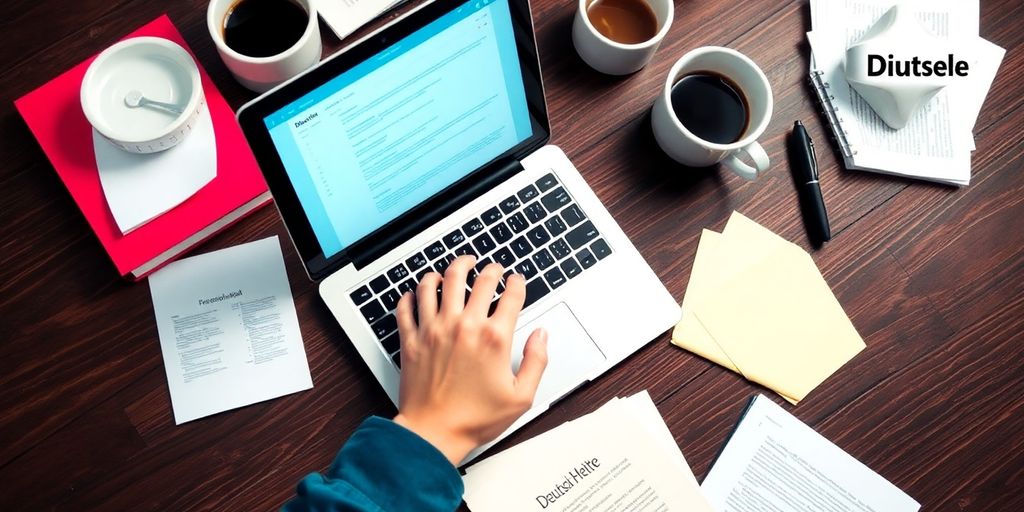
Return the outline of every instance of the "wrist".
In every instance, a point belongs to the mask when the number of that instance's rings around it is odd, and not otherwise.
[[[476,442],[444,428],[439,428],[426,422],[418,422],[400,413],[394,417],[393,421],[417,435],[433,446],[449,460],[453,466],[458,467],[459,463],[477,446]]]

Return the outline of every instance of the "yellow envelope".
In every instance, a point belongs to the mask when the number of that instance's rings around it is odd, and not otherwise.
[[[674,345],[692,352],[730,370],[745,376],[741,368],[737,367],[718,343],[693,314],[692,305],[706,295],[710,283],[716,284],[741,268],[745,268],[781,247],[800,249],[735,211],[730,218],[724,231],[731,239],[725,250],[719,250],[719,246],[725,235],[706,229],[702,232],[687,289],[682,302],[682,318],[673,331],[671,341]],[[782,395],[790,403],[797,404],[795,399]]]
[[[682,317],[673,332],[672,340],[674,344],[697,354],[738,373],[743,373],[718,345],[711,334],[693,316],[692,305],[701,302],[709,290],[713,290],[730,276],[753,264],[777,250],[790,246],[795,249],[799,248],[734,210],[721,234],[706,229],[702,231],[689,282],[682,303]]]
[[[760,334],[763,342],[778,349],[774,357],[786,357],[787,344],[776,345],[774,327],[745,315],[750,306],[744,296],[751,293],[763,295],[763,291],[753,291],[746,289],[757,280],[736,277],[750,273],[759,277],[761,273],[780,275],[787,274],[786,266],[778,267],[777,262],[798,262],[804,276],[815,276],[818,281],[823,282],[817,268],[804,250],[737,212],[733,212],[722,234],[707,230],[702,232],[687,289],[682,302],[682,316],[673,333],[671,342],[778,392],[785,399],[794,404],[811,390],[805,385],[792,387],[783,380],[778,386],[770,377],[774,373],[761,367],[773,364],[774,358],[766,360],[759,357],[751,357],[745,345],[734,344],[735,333],[728,331],[721,333],[704,324],[695,312],[712,308],[723,315],[727,315],[731,322],[747,325]],[[789,288],[790,282],[788,277],[781,290],[795,294],[795,300],[818,300],[813,296],[798,298],[806,292]],[[839,366],[825,363],[816,367],[819,373],[832,366],[825,377]],[[715,304],[707,307],[706,302],[712,297],[720,297]],[[827,297],[838,306],[826,284]],[[805,389],[802,393],[791,394],[787,389]],[[804,375],[814,372],[803,368],[797,373]],[[823,288],[819,286],[815,293],[820,294]],[[795,311],[788,316],[799,315]]]
[[[701,234],[686,292],[681,304],[682,316],[672,333],[671,342],[675,345],[683,348],[737,373],[741,373],[694,315],[691,308],[694,301],[693,297],[700,295],[705,290],[704,285],[708,275],[707,268],[711,263],[711,259],[715,254],[721,234],[710,230],[704,229]]]
[[[748,379],[775,390],[789,399],[801,400],[812,390],[866,346],[808,254],[797,247],[798,251],[784,250],[776,251],[723,280],[692,308],[695,316],[723,350]],[[727,239],[718,244],[720,250],[726,245]]]

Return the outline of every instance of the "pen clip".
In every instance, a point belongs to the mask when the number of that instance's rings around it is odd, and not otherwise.
[[[811,160],[812,168],[812,172],[813,180],[819,180],[818,167],[818,163],[816,158],[816,154],[814,146],[813,141],[808,139],[809,151]]]

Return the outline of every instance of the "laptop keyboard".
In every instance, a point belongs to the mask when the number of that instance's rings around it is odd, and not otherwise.
[[[506,270],[491,306],[492,311],[504,289],[504,279],[516,271],[526,277],[526,295],[524,309],[593,266],[613,252],[596,228],[551,172],[537,181],[467,221],[459,228],[417,251],[385,272],[365,282],[349,295],[396,366],[400,368],[400,345],[395,311],[398,301],[405,292],[415,290],[419,281],[432,270],[443,274],[455,257],[468,254],[476,256],[478,261],[468,276],[467,283],[470,288],[479,272],[491,262],[500,263]]]

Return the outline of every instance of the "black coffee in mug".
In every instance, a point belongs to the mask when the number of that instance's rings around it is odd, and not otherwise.
[[[277,55],[289,49],[300,40],[308,24],[309,14],[302,6],[291,0],[240,0],[228,10],[223,23],[223,33],[226,46],[243,55],[257,58]]]
[[[705,141],[721,144],[728,144],[738,141],[746,132],[749,121],[749,106],[739,87],[729,79],[717,73],[706,71],[699,71],[685,75],[675,83],[671,91],[671,106],[678,120],[692,133]]]

